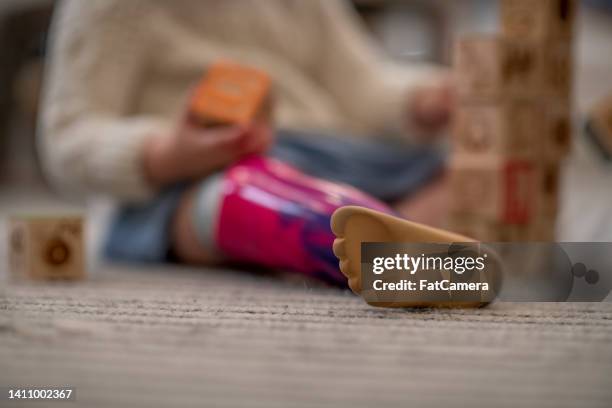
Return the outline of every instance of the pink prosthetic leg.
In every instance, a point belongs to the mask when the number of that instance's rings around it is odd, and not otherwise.
[[[318,179],[305,175],[298,170],[274,159],[252,156],[239,162],[229,168],[222,174],[206,180],[198,192],[194,209],[194,220],[197,234],[202,244],[209,249],[215,251],[227,260],[256,264],[275,269],[288,269],[321,279],[331,283],[345,285],[346,279],[339,270],[337,258],[332,254],[332,245],[335,238],[330,227],[331,214],[338,208],[347,205],[357,205],[389,213],[394,213],[387,205],[351,187]]]

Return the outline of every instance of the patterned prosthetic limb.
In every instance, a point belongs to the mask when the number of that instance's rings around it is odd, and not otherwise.
[[[257,156],[253,156],[243,160],[227,169],[224,173],[207,180],[200,187],[194,208],[194,220],[198,237],[203,245],[209,249],[218,252],[226,259],[239,262],[251,263],[275,269],[288,269],[321,279],[334,284],[345,285],[346,279],[339,270],[337,258],[332,254],[332,245],[335,238],[330,227],[331,214],[338,208],[347,205],[356,205],[391,213],[391,209],[383,203],[351,187],[314,178],[306,175],[294,168],[276,160]]]

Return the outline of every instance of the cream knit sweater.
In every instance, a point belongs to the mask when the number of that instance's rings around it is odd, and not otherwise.
[[[46,82],[40,124],[39,144],[44,166],[50,178],[60,186],[80,193],[104,193],[125,201],[143,200],[155,193],[144,177],[141,155],[144,140],[152,134],[168,132],[185,103],[190,87],[197,83],[208,63],[218,58],[227,58],[256,66],[269,72],[275,83],[275,117],[277,126],[349,131],[358,134],[374,134],[399,123],[410,88],[430,74],[430,70],[398,68],[383,58],[369,40],[350,6],[334,0],[68,0],[60,4],[53,23],[51,52],[46,74]]]

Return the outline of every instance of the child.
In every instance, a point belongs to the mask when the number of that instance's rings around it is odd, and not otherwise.
[[[68,0],[60,4],[53,23],[51,56],[48,68],[40,131],[41,156],[48,174],[59,186],[83,193],[100,193],[112,196],[124,206],[109,240],[110,254],[140,260],[161,260],[170,249],[182,262],[211,263],[218,257],[205,244],[206,229],[222,230],[214,210],[224,199],[218,197],[200,211],[197,206],[216,189],[213,174],[230,166],[221,176],[240,186],[240,166],[273,179],[280,179],[278,166],[239,160],[266,151],[275,138],[269,125],[204,129],[191,125],[184,111],[190,88],[197,82],[206,66],[221,57],[263,69],[274,81],[275,123],[279,128],[309,130],[306,134],[349,133],[357,135],[381,135],[401,128],[414,135],[434,134],[447,124],[452,106],[452,93],[447,79],[437,71],[399,68],[387,62],[371,44],[349,6],[339,1],[319,0],[240,0],[216,1],[99,0],[89,1]],[[339,203],[383,205],[353,189],[343,190]],[[321,183],[295,174],[305,185]],[[263,263],[269,266],[296,268],[292,265]],[[293,180],[283,179],[283,186],[294,185]],[[431,175],[425,171],[421,182]]]

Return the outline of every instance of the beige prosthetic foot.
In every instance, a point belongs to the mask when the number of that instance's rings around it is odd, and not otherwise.
[[[362,290],[361,275],[361,242],[435,243],[475,242],[473,239],[451,232],[408,221],[369,209],[353,206],[346,206],[335,211],[331,220],[331,228],[336,237],[333,246],[333,252],[339,258],[341,271],[348,279],[349,286],[354,293],[360,294]],[[460,304],[425,303],[419,302],[369,303],[374,306],[383,307],[478,307],[484,304],[480,302]]]

